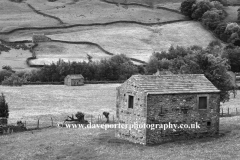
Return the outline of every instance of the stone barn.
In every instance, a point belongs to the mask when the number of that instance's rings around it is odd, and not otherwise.
[[[84,85],[84,77],[80,74],[76,75],[70,75],[66,76],[64,80],[64,84],[68,86],[79,86]]]
[[[131,77],[120,86],[117,89],[116,115],[119,123],[123,127],[117,127],[116,136],[130,141],[135,143],[139,143],[147,145],[150,144],[158,144],[175,140],[213,135],[219,133],[219,122],[220,100],[220,91],[202,74],[173,74],[171,75],[135,75]],[[172,128],[164,129],[163,127],[166,123],[170,128],[170,124],[174,124],[178,126],[177,128]],[[130,126],[131,124],[139,127]]]
[[[48,37],[44,35],[46,34],[41,33],[43,34],[33,34],[32,38],[32,42],[34,43],[43,42],[51,41],[52,40]]]

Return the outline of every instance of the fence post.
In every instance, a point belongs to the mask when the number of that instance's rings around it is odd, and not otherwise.
[[[91,116],[91,121],[90,121],[92,125],[92,114]]]
[[[39,127],[39,120],[38,118],[37,125],[37,130]]]
[[[229,114],[229,107],[228,109],[228,116]]]
[[[25,120],[25,126],[27,129],[27,124]]]
[[[51,116],[51,122],[53,128],[53,120]]]
[[[223,115],[223,107],[222,109],[222,117]]]
[[[238,111],[236,107],[236,116],[238,113]]]
[[[114,116],[113,114],[113,123],[115,123]]]

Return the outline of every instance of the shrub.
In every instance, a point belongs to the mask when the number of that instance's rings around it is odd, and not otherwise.
[[[2,95],[0,97],[0,117],[3,117],[8,118],[9,114],[8,104],[6,102],[4,94],[2,92]]]
[[[15,74],[12,74],[10,77],[6,78],[2,81],[2,85],[11,86],[22,86],[23,82],[23,79],[19,77]]]
[[[75,115],[77,118],[79,122],[83,122],[84,120],[84,115],[85,117],[84,113],[80,112],[77,112]]]
[[[1,70],[0,73],[0,83],[4,80],[5,76],[6,78],[11,76],[12,74],[12,72],[7,70]]]

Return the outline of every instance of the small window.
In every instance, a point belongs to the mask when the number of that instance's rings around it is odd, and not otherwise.
[[[211,122],[207,122],[207,126],[210,127],[211,126]]]
[[[207,109],[207,97],[199,97],[199,101],[198,106],[199,109]]]
[[[128,102],[128,108],[133,108],[134,98],[133,96],[129,95]]]

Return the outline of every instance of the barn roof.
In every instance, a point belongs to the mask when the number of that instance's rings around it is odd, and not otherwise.
[[[128,79],[128,82],[134,82],[136,87],[138,87],[143,90],[149,94],[165,94],[186,93],[204,93],[221,92],[202,74],[174,74],[170,75],[134,75]]]
[[[72,75],[67,75],[65,78],[77,79],[84,78],[81,74],[76,74]]]

